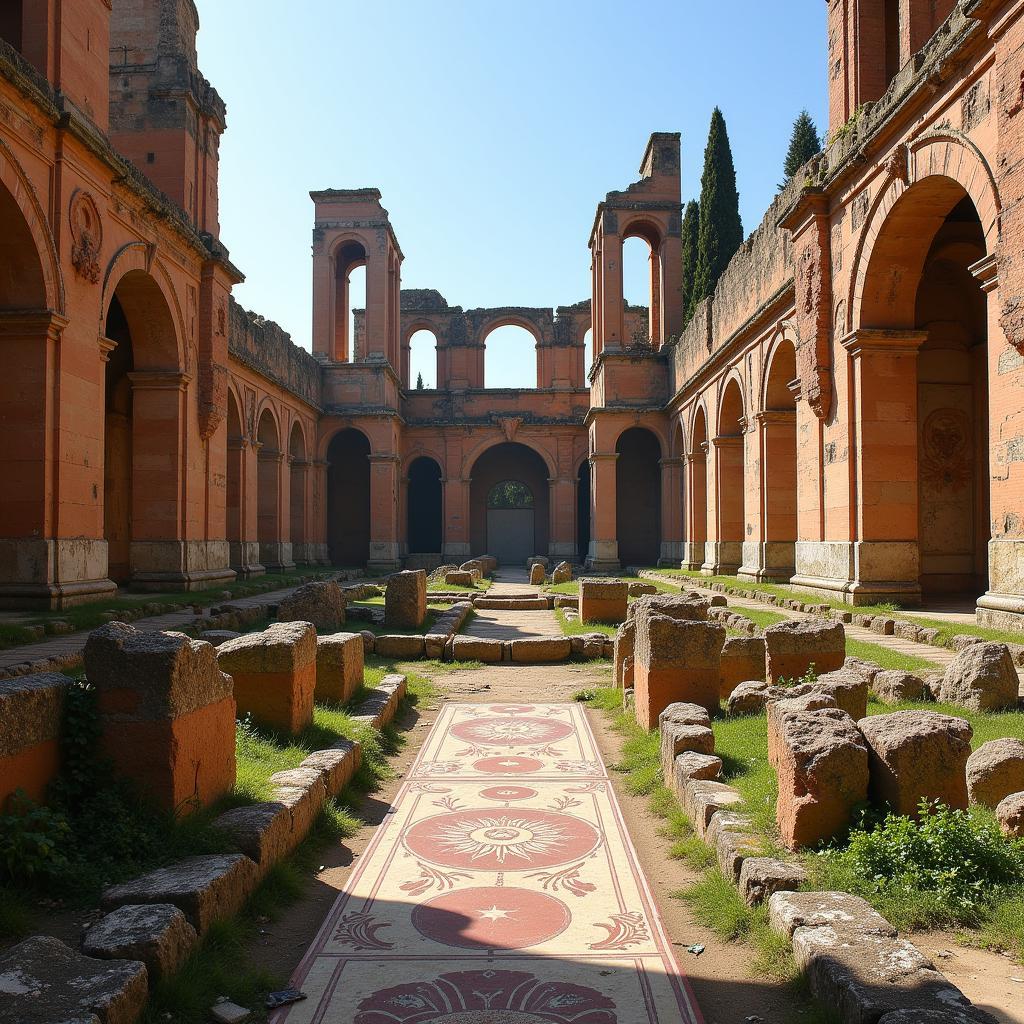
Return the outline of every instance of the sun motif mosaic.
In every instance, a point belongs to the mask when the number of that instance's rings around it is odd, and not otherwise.
[[[310,998],[271,1016],[272,1024],[593,1024],[701,1024],[701,1015],[670,951],[582,708],[574,704],[448,705],[443,708],[401,790],[292,980]]]

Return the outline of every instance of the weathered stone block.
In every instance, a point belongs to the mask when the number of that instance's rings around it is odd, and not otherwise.
[[[876,673],[870,687],[879,700],[888,704],[893,704],[909,701],[918,701],[923,699],[924,691],[924,682],[920,677],[908,672],[897,670],[886,670]]]
[[[569,582],[573,579],[573,566],[564,560],[556,565],[551,575],[552,584],[556,585]]]
[[[798,928],[832,926],[848,929],[851,933],[867,934],[895,938],[897,934],[896,929],[861,897],[844,892],[806,891],[778,891],[769,898],[769,924],[776,932],[790,938]]]
[[[704,837],[710,822],[717,812],[734,808],[742,803],[742,797],[736,789],[721,782],[691,779],[683,790],[682,804],[684,810],[690,818],[699,836]]]
[[[635,639],[635,620],[628,620],[619,627],[614,640],[613,663],[613,674],[615,683],[620,689],[631,688],[633,684],[633,662]],[[628,675],[626,662],[629,658]]]
[[[1006,836],[1013,838],[1024,838],[1024,792],[1018,792],[1005,797],[998,805],[996,809],[996,816],[1002,831]]]
[[[966,765],[967,788],[970,802],[994,808],[1007,796],[1024,791],[1024,742],[1014,738],[1001,738],[983,744],[969,756]]]
[[[640,598],[630,604],[629,613],[634,619],[643,612],[663,615],[673,619],[693,621],[707,621],[710,603],[708,598],[693,592],[685,593],[660,593]]]
[[[109,911],[128,904],[172,904],[180,909],[201,936],[213,922],[235,916],[255,888],[258,878],[258,868],[251,859],[241,853],[194,856],[107,889],[102,894],[102,906]]]
[[[796,711],[783,715],[778,725],[777,771],[779,791],[776,814],[782,841],[790,849],[813,845],[830,839],[848,827],[854,807],[866,799],[868,788],[868,749],[856,725],[846,712],[835,708],[813,711]]]
[[[831,695],[839,708],[845,711],[857,722],[867,714],[868,682],[863,676],[845,669],[840,669],[820,675],[814,685],[821,691]]]
[[[635,597],[657,594],[659,592],[657,587],[652,584],[636,581],[628,583],[628,596]]]
[[[530,584],[534,586],[542,586],[545,582],[545,569],[543,565],[536,561],[530,568]]]
[[[53,673],[0,680],[0,814],[11,794],[21,788],[32,801],[42,802],[48,786],[57,776],[60,770],[59,740],[65,694],[74,681],[66,676]]]
[[[767,857],[751,856],[743,861],[739,876],[739,889],[746,903],[750,906],[756,906],[768,900],[774,893],[798,889],[806,880],[806,871],[798,864]]]
[[[364,644],[360,633],[343,633],[317,636],[315,701],[342,704],[347,702],[363,681],[364,663]]]
[[[334,581],[314,581],[299,587],[280,601],[277,616],[279,622],[303,621],[312,623],[318,633],[336,633],[344,626],[346,618],[345,614],[346,600],[338,583]]]
[[[419,659],[425,657],[425,637],[416,635],[393,634],[395,635],[377,635],[375,645],[375,654],[381,658]]]
[[[385,623],[390,627],[419,629],[427,616],[427,576],[424,569],[398,572],[388,578],[385,593]]]
[[[916,817],[921,799],[938,800],[952,808],[966,809],[968,802],[966,767],[973,730],[968,721],[929,711],[901,711],[862,719],[858,724],[870,751],[870,793],[873,801],[889,805],[895,813]]]
[[[362,748],[359,741],[339,740],[333,747],[311,753],[301,763],[300,767],[316,770],[324,781],[327,797],[335,797],[347,786],[360,766],[362,758]]]
[[[113,911],[88,928],[82,943],[82,952],[87,956],[105,960],[121,960],[140,961],[146,965],[150,986],[177,972],[191,953],[198,941],[197,933],[179,909],[169,904],[126,905]]]
[[[620,623],[625,621],[628,602],[628,585],[624,580],[584,578],[579,581],[578,611],[581,621],[588,622]]]
[[[734,884],[738,882],[743,865],[748,858],[755,857],[762,849],[761,844],[754,836],[743,832],[730,830],[720,830],[715,840],[714,847],[719,868],[722,874]]]
[[[943,702],[958,704],[974,710],[989,711],[1011,709],[1017,707],[1019,682],[1006,644],[979,642],[964,647],[946,668],[939,696]]]
[[[685,752],[694,752],[707,755],[714,755],[715,741],[713,732],[710,728],[700,725],[676,723],[666,723],[660,730],[660,743],[662,772],[665,779],[671,779],[676,756]]]
[[[218,648],[217,659],[221,668],[232,676],[239,715],[250,714],[262,724],[287,733],[296,733],[311,724],[317,671],[317,644],[315,628],[304,622],[275,623],[262,632],[245,635]]]
[[[725,640],[721,653],[720,670],[720,686],[719,695],[722,700],[727,700],[739,684],[746,681],[763,679],[765,672],[765,657],[766,645],[763,637],[730,637]]]
[[[772,689],[766,682],[755,680],[748,680],[739,683],[728,696],[728,713],[732,716],[750,715],[759,713],[765,709]]]
[[[511,641],[511,661],[519,663],[544,663],[565,661],[570,657],[571,651],[570,638],[538,638],[518,639]]]
[[[841,668],[845,659],[845,633],[841,623],[818,621],[788,621],[769,626],[765,631],[766,655],[766,679],[772,683],[802,678],[812,666],[819,675]]]
[[[689,751],[677,755],[673,764],[671,776],[666,777],[666,783],[679,799],[689,780],[716,781],[720,776],[724,765],[720,757]]]
[[[290,811],[282,802],[269,801],[233,808],[214,819],[213,826],[230,835],[240,852],[247,856],[256,864],[261,878],[266,875],[270,868],[286,856],[291,846],[292,816]]]
[[[143,632],[126,623],[112,622],[91,633],[84,650],[86,676],[96,690],[102,732],[101,750],[120,773],[132,779],[151,801],[169,811],[179,811],[190,804],[208,805],[233,788],[236,776],[235,735],[236,703],[231,679],[219,669],[217,649],[179,633]]]
[[[148,996],[147,968],[142,962],[131,960],[101,960],[83,956],[56,938],[45,936],[34,936],[0,953],[0,1019],[13,1024],[134,1024],[144,1009]]]
[[[475,587],[477,580],[472,572],[459,569],[446,573],[444,577],[445,584],[450,586],[471,587]]]
[[[470,637],[456,636],[453,641],[452,651],[453,661],[477,661],[485,663],[496,663],[501,662],[503,655],[503,646],[501,640]]]
[[[769,687],[766,714],[769,762],[777,769],[780,725],[786,715],[797,712],[806,712],[837,707],[834,697],[810,684],[806,684],[796,687]]]
[[[652,729],[662,710],[675,701],[686,701],[698,704],[709,711],[717,711],[719,703],[720,656],[726,630],[720,624],[674,619],[645,608],[637,613],[634,658],[634,684],[637,719],[643,728]]]

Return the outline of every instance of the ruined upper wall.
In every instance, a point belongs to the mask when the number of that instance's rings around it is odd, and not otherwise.
[[[230,303],[229,354],[266,378],[284,388],[309,405],[320,408],[322,404],[320,364],[311,354],[293,342],[290,335],[277,324],[243,308],[233,299]]]

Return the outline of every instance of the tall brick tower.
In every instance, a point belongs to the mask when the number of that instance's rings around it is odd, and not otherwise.
[[[197,229],[218,236],[218,173],[220,137],[226,126],[224,101],[198,70],[196,40],[200,21],[194,0],[113,0],[110,45],[110,138],[115,147],[138,166],[166,194],[185,210]]]

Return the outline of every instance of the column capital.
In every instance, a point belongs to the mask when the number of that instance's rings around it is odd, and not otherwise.
[[[117,346],[117,342],[102,335],[98,339],[98,345],[100,352],[101,361],[105,363],[109,361],[110,355]]]
[[[619,453],[615,452],[609,453],[593,453],[589,455],[589,461],[592,463],[602,460],[617,460],[619,457]]]
[[[184,391],[192,379],[190,375],[176,371],[134,371],[127,375],[131,383],[132,391],[147,391],[170,390]]]
[[[767,409],[757,413],[755,418],[760,425],[767,426],[781,424],[788,424],[794,422],[796,415],[795,410],[787,410]]]
[[[711,443],[716,449],[721,448],[739,447],[743,445],[744,440],[742,435],[722,435],[711,439]]]
[[[251,446],[252,442],[247,438],[243,436],[227,437],[227,449],[233,451],[242,451]]]
[[[858,358],[867,353],[875,353],[892,355],[907,354],[915,354],[928,337],[928,331],[912,330],[898,330],[861,328],[852,332],[841,340],[841,344],[853,357]]]
[[[680,456],[681,457],[668,457],[659,459],[659,464],[666,467],[678,467],[684,464],[684,458]]]
[[[996,290],[999,286],[999,273],[998,260],[995,254],[990,254],[968,267],[969,271],[979,283],[982,289],[986,294]]]
[[[51,310],[22,310],[0,311],[0,336],[27,337],[48,334],[52,339],[56,340],[69,323],[69,319]]]

